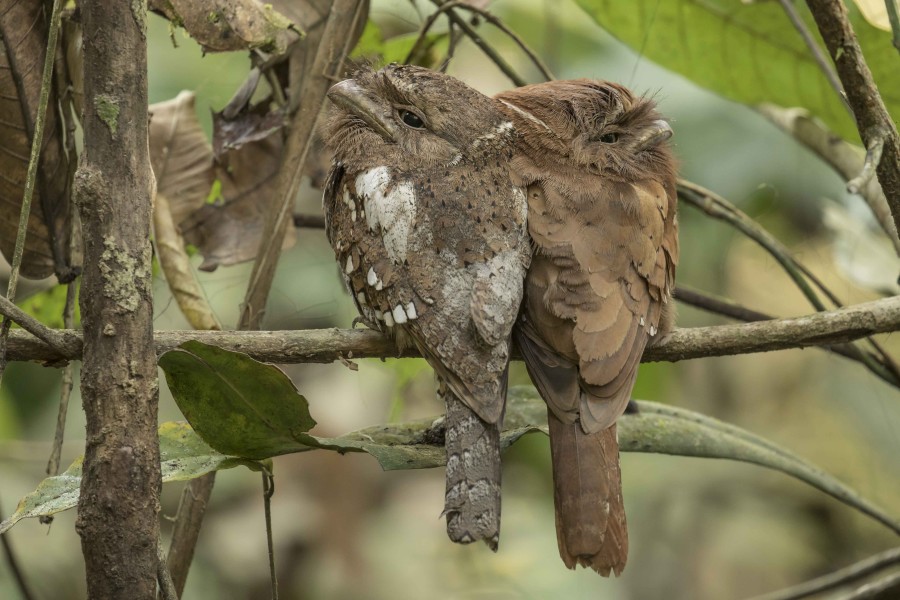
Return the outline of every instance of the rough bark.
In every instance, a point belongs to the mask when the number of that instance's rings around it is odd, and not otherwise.
[[[900,330],[900,297],[891,297],[835,310],[816,313],[805,316],[741,324],[676,329],[667,338],[644,352],[642,362],[668,361],[672,362],[705,357],[755,353],[796,348],[826,346],[843,343],[880,333],[887,333]],[[395,342],[377,332],[365,329],[348,330],[332,329],[287,331],[156,331],[155,350],[158,355],[189,340],[196,340],[233,351],[243,352],[259,360],[277,363],[326,363],[359,358],[382,358],[419,356],[413,348],[398,355]],[[68,355],[64,355],[28,333],[20,330],[12,330],[10,337],[8,354],[11,360],[29,360],[53,363],[80,357],[76,347]],[[78,336],[80,331],[60,330],[66,336]],[[512,358],[521,358],[515,350]]]
[[[876,138],[882,138],[884,142],[883,155],[877,170],[878,179],[890,207],[895,226],[900,231],[900,138],[896,127],[879,93],[849,20],[846,7],[843,2],[832,0],[806,0],[834,63],[857,123],[857,127],[864,145],[868,148]]]
[[[161,487],[157,427],[158,387],[152,324],[150,221],[151,217],[152,179],[148,149],[146,26],[146,3],[140,0],[125,2],[86,0],[80,4],[84,26],[85,102],[83,119],[85,147],[82,164],[76,173],[75,196],[83,224],[85,265],[80,300],[84,337],[81,387],[86,418],[86,451],[77,525],[86,565],[88,596],[93,599],[153,599],[156,593],[159,492]]]

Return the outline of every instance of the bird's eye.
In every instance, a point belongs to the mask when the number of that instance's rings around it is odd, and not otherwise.
[[[425,126],[423,119],[415,113],[411,111],[403,109],[399,109],[399,115],[404,124],[415,129],[421,129]]]
[[[606,133],[599,138],[600,142],[608,144],[615,143],[618,139],[618,134],[614,133]]]

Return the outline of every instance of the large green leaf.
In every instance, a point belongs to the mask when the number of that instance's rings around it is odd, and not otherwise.
[[[192,479],[210,472],[243,465],[254,470],[269,469],[267,464],[225,456],[213,450],[184,422],[169,422],[161,425],[159,429],[162,481],[168,482]],[[77,506],[81,482],[83,457],[78,457],[63,474],[44,479],[36,489],[21,500],[14,513],[0,524],[0,535],[22,519],[54,514]]]
[[[438,467],[445,463],[441,426],[433,419],[372,427],[334,438],[320,438],[307,433],[314,424],[306,401],[296,390],[288,377],[274,366],[258,362],[244,354],[227,351],[190,341],[177,350],[164,354],[160,361],[177,402],[198,433],[214,448],[224,453],[253,458],[322,448],[343,452],[366,452],[375,457],[384,470]],[[626,415],[620,420],[619,437],[621,450],[743,461],[780,471],[807,483],[872,517],[900,534],[899,522],[826,473],[768,441],[744,430],[697,413],[650,402],[641,402],[639,415]],[[510,388],[501,443],[506,448],[528,432],[547,431],[545,406],[533,388],[527,386]]]
[[[259,459],[302,450],[318,444],[307,433],[315,424],[308,411],[308,403],[285,374],[275,366],[255,361],[245,354],[225,350],[194,341],[190,341],[162,355],[159,362],[177,404],[196,432],[212,447],[224,454],[252,459]]]
[[[651,402],[638,402],[639,414],[622,416],[619,423],[619,441],[622,450],[743,461],[780,471],[811,485],[900,533],[900,522],[829,475],[772,443],[744,430],[693,412]],[[407,423],[373,427],[332,438],[323,438],[305,434],[301,436],[307,443],[295,441],[293,451],[300,452],[318,448],[344,452],[366,452],[375,457],[385,470],[440,467],[445,463],[440,420],[432,418]],[[270,467],[260,462],[225,456],[209,447],[185,423],[165,423],[159,429],[164,482],[195,478],[212,471],[243,465],[256,470]],[[45,479],[37,489],[22,500],[12,516],[0,524],[0,534],[23,518],[55,513],[76,506],[81,479],[81,459],[77,459],[63,475]],[[505,449],[527,433],[538,431],[547,434],[546,407],[532,387],[511,387],[501,444]],[[241,443],[233,441],[227,443],[236,447]],[[280,444],[276,446],[283,453],[285,446]]]
[[[728,98],[751,105],[769,101],[784,106],[803,106],[822,120],[847,140],[858,141],[858,134],[852,119],[818,67],[802,39],[787,17],[779,2],[743,2],[739,0],[575,0],[579,5],[604,28],[643,56]],[[848,6],[854,27],[879,89],[892,115],[900,117],[900,59],[888,33],[875,28],[864,19],[855,6]],[[804,2],[793,2],[818,42],[817,28]]]

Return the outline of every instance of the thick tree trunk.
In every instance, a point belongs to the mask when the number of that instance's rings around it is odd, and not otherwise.
[[[84,350],[81,386],[87,421],[87,440],[77,526],[86,563],[88,592],[91,599],[155,599],[160,475],[157,423],[158,387],[152,327],[150,220],[153,184],[148,151],[147,81],[145,1],[117,2],[86,0],[80,3],[84,30],[85,104],[83,119],[85,146],[82,163],[76,175],[75,197],[82,218],[85,244],[83,281],[79,300],[84,328]]]

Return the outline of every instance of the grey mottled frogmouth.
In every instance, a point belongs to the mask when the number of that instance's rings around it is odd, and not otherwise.
[[[532,379],[548,406],[558,546],[567,567],[588,566],[606,576],[623,571],[627,557],[628,539],[621,487],[616,421],[627,406],[644,348],[672,330],[674,317],[671,298],[678,255],[676,207],[676,165],[666,142],[672,132],[648,98],[637,97],[621,85],[595,80],[573,80],[527,86],[497,95],[519,134],[518,151],[512,163],[516,181],[528,189],[528,227],[536,250],[526,280],[524,306],[516,337]]]
[[[526,200],[523,187],[512,185],[509,170],[515,131],[498,103],[449,76],[413,66],[390,65],[376,72],[365,68],[333,87],[327,95],[335,106],[327,126],[326,141],[336,160],[327,180],[324,198],[327,234],[363,321],[371,328],[393,335],[399,346],[415,345],[436,372],[439,392],[446,404],[447,485],[445,511],[449,538],[462,544],[482,539],[495,550],[499,539],[500,507],[500,462],[499,429],[504,409],[512,329],[522,300],[524,274],[531,255],[526,228]]]

